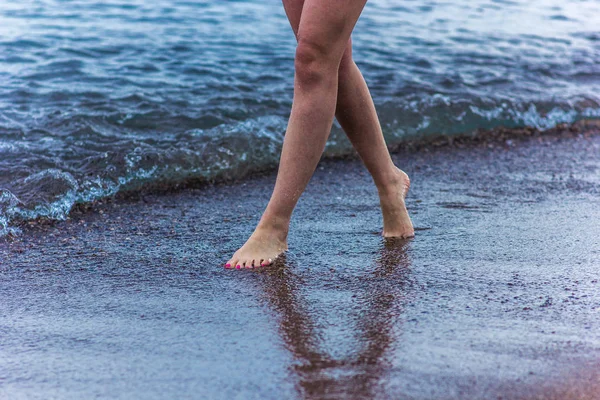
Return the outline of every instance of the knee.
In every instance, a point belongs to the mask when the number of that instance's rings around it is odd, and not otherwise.
[[[320,83],[330,77],[334,76],[339,64],[333,58],[330,50],[327,45],[322,44],[317,41],[300,37],[298,41],[295,57],[295,66],[296,80],[303,85],[312,85]]]

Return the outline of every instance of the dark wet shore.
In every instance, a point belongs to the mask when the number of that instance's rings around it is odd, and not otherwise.
[[[221,266],[252,230],[270,194],[275,175],[269,174],[231,185],[210,186],[168,194],[140,196],[138,201],[119,199],[72,213],[69,221],[54,224],[32,223],[20,237],[0,242],[0,398],[231,398],[532,399],[599,399],[600,393],[600,134],[564,132],[541,137],[520,135],[485,141],[458,141],[451,146],[419,146],[395,153],[394,160],[410,174],[413,184],[407,203],[417,230],[414,241],[385,241],[380,237],[381,221],[375,188],[358,160],[323,161],[294,214],[286,264],[258,271],[226,271]]]

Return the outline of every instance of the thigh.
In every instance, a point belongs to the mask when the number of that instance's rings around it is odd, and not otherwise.
[[[342,56],[350,38],[351,33],[365,5],[367,0],[304,0],[297,35],[298,41],[309,45],[339,60]]]
[[[297,37],[303,7],[305,0],[282,0],[283,6],[295,36]]]

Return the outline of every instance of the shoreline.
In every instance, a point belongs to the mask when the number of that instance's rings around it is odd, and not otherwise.
[[[492,149],[498,147],[511,148],[520,143],[535,139],[541,141],[550,138],[563,138],[588,137],[600,134],[600,120],[582,120],[572,124],[561,124],[553,128],[542,131],[532,127],[516,128],[499,128],[492,130],[478,130],[470,133],[453,136],[446,136],[442,135],[406,141],[389,147],[391,154],[405,154],[415,152],[426,152],[436,149],[448,147],[460,149],[484,146]],[[177,193],[192,189],[201,189],[213,186],[241,184],[248,180],[263,176],[268,176],[276,172],[276,167],[263,170],[251,171],[235,179],[226,178],[208,181],[202,178],[192,178],[183,182],[167,183],[158,182],[147,184],[140,188],[129,190],[120,191],[111,196],[89,202],[75,204],[69,213],[67,220],[73,215],[93,210],[103,205],[116,201],[143,201],[145,196]],[[25,232],[33,226],[42,225],[54,225],[63,221],[42,217],[18,222],[12,226]],[[326,157],[322,157],[320,163],[335,161],[355,161],[360,159],[354,150],[353,153]],[[16,236],[10,233],[0,238],[0,242],[13,240]]]

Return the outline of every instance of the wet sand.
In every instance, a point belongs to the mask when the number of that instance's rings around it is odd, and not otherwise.
[[[468,399],[600,399],[600,135],[567,133],[546,136],[423,148],[397,151],[393,158],[411,177],[413,184],[407,203],[417,230],[413,241],[382,240],[377,196],[368,174],[357,160],[322,161],[294,215],[285,263],[260,270],[225,270],[221,266],[249,235],[269,197],[275,174],[260,175],[242,182],[97,204],[91,210],[73,212],[70,220],[54,224],[31,224],[20,237],[0,243],[0,398],[113,398],[157,398],[272,399],[291,398]]]

